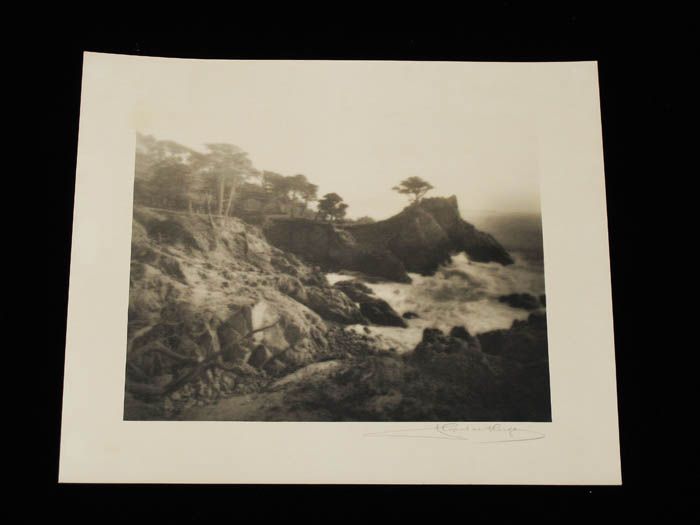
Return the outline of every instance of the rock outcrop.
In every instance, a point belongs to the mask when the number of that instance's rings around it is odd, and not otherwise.
[[[323,275],[294,256],[269,245],[259,229],[232,217],[213,227],[206,216],[135,207],[133,221],[129,308],[128,312],[127,385],[131,397],[150,397],[172,384],[174,394],[182,396],[187,382],[181,376],[182,370],[194,370],[196,362],[203,368],[195,378],[195,399],[214,399],[227,392],[243,392],[266,374],[284,372],[324,358],[334,352],[327,340],[328,325],[323,319],[343,324],[368,323],[358,305],[338,289],[330,286]],[[212,355],[222,364],[216,368]]]
[[[305,219],[278,219],[264,225],[264,233],[269,242],[280,249],[293,253],[310,263],[319,265],[326,271],[337,271],[342,269],[362,272],[398,282],[411,282],[403,263],[384,246],[363,246],[347,231],[332,224]]]
[[[495,262],[506,265],[514,262],[505,249],[490,235],[480,231],[461,218],[456,197],[446,198],[428,198],[406,208],[400,213],[386,220],[370,224],[348,226],[347,230],[355,237],[360,244],[367,246],[384,246],[402,262],[408,271],[424,274],[432,274],[440,264],[447,262],[453,254],[464,252],[473,260],[479,262]]]
[[[373,223],[342,226],[302,219],[274,220],[265,226],[264,232],[269,241],[277,247],[293,253],[330,271],[351,270],[400,282],[410,282],[407,272],[430,274],[457,253],[464,252],[473,260],[479,262],[496,262],[506,265],[514,262],[509,254],[491,235],[480,231],[460,217],[456,196],[448,198],[429,198],[410,206],[391,218]]]
[[[483,352],[493,355],[505,357],[519,362],[548,361],[547,327],[546,314],[538,312],[530,314],[527,320],[521,321],[516,320],[510,329],[504,330],[497,330],[480,334],[478,336]]]
[[[360,282],[347,280],[338,282],[333,286],[340,290],[349,298],[360,306],[360,311],[365,318],[372,323],[378,325],[403,327],[407,326],[404,320],[386,301],[375,296],[370,288]]]

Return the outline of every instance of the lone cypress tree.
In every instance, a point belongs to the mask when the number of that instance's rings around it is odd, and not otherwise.
[[[412,195],[411,203],[416,203],[420,201],[427,192],[434,188],[430,183],[421,178],[416,176],[412,176],[404,180],[398,185],[392,188],[395,191],[401,194]]]

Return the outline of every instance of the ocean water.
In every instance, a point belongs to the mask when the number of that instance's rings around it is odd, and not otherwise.
[[[510,251],[516,263],[506,266],[495,263],[482,263],[471,261],[464,253],[454,256],[451,262],[440,267],[433,276],[409,274],[412,279],[410,284],[387,282],[365,282],[377,296],[385,300],[400,314],[410,311],[418,314],[419,318],[407,320],[408,328],[370,326],[369,331],[379,339],[383,347],[401,352],[411,351],[421,339],[424,327],[435,327],[447,332],[454,326],[463,325],[473,334],[510,327],[514,320],[527,318],[530,312],[508,306],[498,300],[499,296],[514,293],[529,293],[537,297],[545,293],[543,264],[541,257],[534,257],[524,252]],[[339,273],[330,273],[326,275],[331,284],[342,280],[356,278],[356,276]],[[349,328],[361,332],[366,331],[364,326],[358,325]]]

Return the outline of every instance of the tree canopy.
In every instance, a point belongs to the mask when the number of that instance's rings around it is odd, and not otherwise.
[[[309,182],[305,175],[299,174],[292,176],[286,176],[270,171],[264,171],[262,176],[263,178],[263,187],[277,197],[287,203],[291,204],[292,214],[293,212],[295,203],[302,206],[304,211],[308,208],[308,204],[317,199],[317,194],[318,186]]]
[[[410,195],[412,196],[412,203],[416,203],[420,201],[428,191],[435,188],[430,183],[421,178],[416,176],[413,176],[403,180],[399,185],[391,188],[401,194]]]
[[[338,221],[345,217],[348,206],[337,193],[327,193],[318,203],[318,212],[317,216],[323,220]]]
[[[196,150],[168,140],[159,140],[152,136],[137,134],[134,196],[136,201],[151,206],[205,212],[223,217],[230,215],[239,199],[245,198],[246,193],[240,187],[254,182],[274,205],[281,209],[280,213],[299,214],[310,217],[309,204],[318,201],[318,186],[310,182],[305,174],[284,175],[271,171],[260,171],[256,169],[245,151],[235,145],[223,143],[207,143],[202,150]],[[325,219],[338,220],[344,217],[347,206],[338,195],[328,193],[320,213]]]

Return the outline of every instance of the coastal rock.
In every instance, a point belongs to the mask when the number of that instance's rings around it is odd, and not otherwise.
[[[322,288],[311,286],[306,288],[307,300],[306,305],[311,309],[317,313],[324,319],[344,324],[367,324],[367,320],[363,315],[360,308],[340,290],[335,288]]]
[[[462,338],[446,335],[440,330],[436,328],[426,328],[423,332],[423,336],[421,341],[416,347],[413,354],[420,359],[430,359],[435,354],[443,353],[450,354],[461,352],[466,352],[470,347],[468,342]]]
[[[386,220],[370,224],[348,226],[347,230],[352,233],[359,243],[368,246],[386,246],[404,265],[408,271],[432,275],[438,266],[450,260],[451,255],[464,252],[475,262],[495,262],[506,265],[514,262],[503,247],[490,235],[480,231],[462,219],[459,210],[456,197],[447,198],[428,198],[409,206],[398,214]]]
[[[365,295],[373,295],[373,291],[370,287],[358,280],[346,280],[344,281],[338,281],[334,286],[340,289],[354,301],[360,302]]]
[[[369,300],[360,303],[360,310],[363,316],[375,325],[400,327],[404,328],[407,326],[405,322],[387,302],[381,299],[375,298],[369,298]]]
[[[541,313],[533,313],[524,321],[514,321],[510,329],[486,332],[478,335],[483,352],[488,354],[505,357],[520,362],[528,362],[540,360],[547,360],[548,355],[547,336],[547,327],[546,316]]]
[[[507,304],[512,307],[528,310],[535,310],[541,307],[540,300],[531,294],[525,293],[515,293],[513,294],[503,295],[498,298],[500,302]]]
[[[217,352],[228,365],[242,364],[250,357],[258,367],[270,361],[268,353],[285,352],[284,365],[291,368],[315,361],[330,352],[325,335],[329,328],[315,310],[348,323],[362,322],[364,318],[358,306],[338,290],[331,287],[318,269],[307,265],[297,258],[270,245],[258,228],[231,217],[213,227],[206,216],[171,212],[135,206],[132,227],[132,253],[128,315],[127,386],[135,396],[167,387],[162,378],[177,377],[193,362],[200,362]],[[201,400],[231,388],[217,376],[193,394]],[[246,389],[252,384],[239,378],[233,382]],[[178,392],[184,400],[184,385]]]
[[[406,323],[392,307],[385,301],[372,295],[373,293],[369,287],[358,281],[340,281],[333,286],[340,290],[352,300],[360,305],[360,311],[364,317],[372,323],[377,325],[388,326],[407,327]]]
[[[451,329],[450,333],[450,337],[455,337],[464,340],[468,342],[474,339],[473,338],[467,329],[463,326],[456,326]]]
[[[444,230],[450,240],[450,248],[456,252],[464,251],[472,261],[481,262],[495,262],[504,265],[508,265],[514,262],[511,256],[493,236],[477,229],[471,224],[462,219],[460,214],[456,195],[448,198],[428,198],[421,201],[420,206],[432,216]]]
[[[471,260],[479,262],[495,262],[506,265],[514,262],[506,251],[491,235],[480,231],[461,218],[456,197],[447,198],[430,198],[411,205],[389,219],[368,224],[337,225],[305,219],[271,220],[264,228],[265,235],[273,245],[320,265],[327,271],[352,270],[398,282],[411,282],[407,272],[417,272],[425,275],[434,273],[438,266],[450,260],[452,255],[465,251]]]
[[[478,338],[470,334],[466,327],[460,325],[452,328],[450,332],[450,337],[457,338],[465,341],[469,344],[469,348],[473,350],[481,351],[481,346]]]
[[[411,282],[404,266],[400,260],[384,247],[378,246],[363,246],[347,231],[333,224],[305,219],[279,219],[268,222],[264,227],[264,233],[269,242],[280,249],[290,252],[311,263],[320,265],[325,271],[336,271],[342,269],[358,271],[398,282]]]

